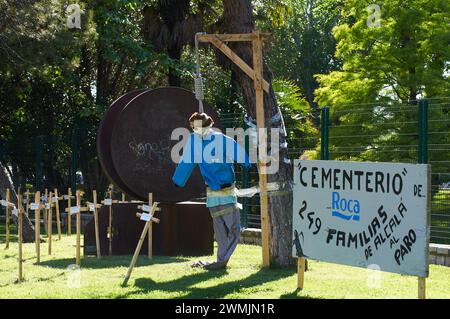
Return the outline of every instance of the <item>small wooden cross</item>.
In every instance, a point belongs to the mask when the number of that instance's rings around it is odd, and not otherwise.
[[[136,213],[137,217],[146,222],[142,232],[135,251],[130,265],[122,285],[126,286],[131,275],[133,269],[136,263],[144,241],[147,234],[147,232],[151,237],[151,233],[148,233],[149,228],[150,228],[153,222],[158,223],[161,221],[154,217],[154,213],[160,209],[158,208],[159,202],[153,202],[151,207],[146,205],[138,206],[138,208],[143,210],[145,213]],[[149,194],[149,199],[151,199],[151,194]],[[151,242],[148,243],[151,244]]]

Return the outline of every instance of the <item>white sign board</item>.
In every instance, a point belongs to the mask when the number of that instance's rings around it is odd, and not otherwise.
[[[296,160],[294,164],[293,244],[293,256],[309,258],[329,262],[367,268],[372,267],[385,271],[424,277],[428,276],[429,214],[430,178],[431,170],[429,165],[423,164],[351,162],[335,161]]]

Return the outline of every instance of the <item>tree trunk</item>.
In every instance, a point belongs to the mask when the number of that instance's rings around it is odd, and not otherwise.
[[[15,191],[14,187],[4,166],[0,162],[0,196],[2,199],[6,199],[6,189],[9,188],[10,190],[10,201],[17,204],[17,195]],[[34,228],[29,218],[23,213],[23,221],[22,225],[23,231],[23,243],[29,243],[34,242],[35,235]],[[11,214],[11,220],[18,226],[18,218]],[[2,208],[4,215],[6,210]]]
[[[268,182],[278,182],[282,187],[279,192],[269,196],[269,217],[270,255],[271,263],[280,266],[287,266],[292,264],[294,260],[291,256],[292,244],[292,205],[293,201],[292,194],[292,169],[291,164],[287,161],[288,157],[287,148],[280,148],[279,157],[279,171],[268,176]],[[223,0],[224,9],[222,33],[251,33],[254,29],[251,0],[243,0],[239,1],[231,0]],[[276,121],[271,120],[274,115],[281,115],[271,83],[272,75],[265,62],[264,67],[263,77],[270,85],[270,92],[264,94],[265,127],[272,128],[279,128],[280,136],[280,145],[286,141],[286,134],[283,117]],[[218,56],[218,62],[224,66],[230,67],[235,73],[246,101],[246,108],[248,113],[252,118],[256,119],[255,93],[253,80],[244,73],[235,65],[225,61]],[[252,48],[251,43],[242,42],[228,43],[232,49],[248,64],[252,67]]]

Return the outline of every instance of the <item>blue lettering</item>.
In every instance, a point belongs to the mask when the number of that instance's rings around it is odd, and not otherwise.
[[[358,200],[355,200],[354,212],[358,214],[360,213],[360,204]]]
[[[332,192],[332,216],[338,217],[345,220],[349,220],[351,219],[355,220],[359,220],[360,218],[358,214],[360,213],[360,202],[357,200],[341,198],[339,192]]]
[[[339,209],[339,201],[340,197],[338,192],[333,192],[332,195],[332,209]]]

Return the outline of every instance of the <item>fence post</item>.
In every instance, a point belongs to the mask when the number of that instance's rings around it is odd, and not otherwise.
[[[76,191],[77,189],[76,173],[78,166],[78,142],[79,138],[78,133],[78,128],[77,124],[76,124],[72,131],[71,144],[71,162],[70,179],[71,189]]]
[[[418,163],[423,164],[428,163],[428,102],[426,99],[422,99],[419,101],[418,114],[418,154]]]
[[[327,107],[323,107],[325,108],[321,108],[321,160],[328,160],[329,158],[329,108]]]

